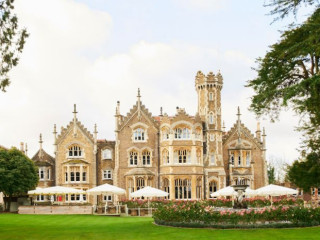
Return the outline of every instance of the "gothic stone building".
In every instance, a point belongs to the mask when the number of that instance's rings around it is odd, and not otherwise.
[[[233,127],[227,132],[222,124],[221,105],[221,92],[224,80],[219,72],[215,76],[211,71],[206,77],[200,70],[195,77],[195,86],[198,96],[198,111],[195,116],[188,115],[183,108],[178,108],[174,117],[162,113],[158,116],[153,116],[142,103],[139,90],[136,103],[126,115],[120,114],[120,102],[117,103],[115,118],[115,141],[97,140],[97,127],[95,125],[93,133],[86,129],[77,118],[75,106],[73,119],[66,127],[62,127],[59,135],[54,125],[54,159],[41,148],[42,141],[40,138],[40,149],[33,159],[39,167],[40,186],[61,185],[85,190],[101,184],[109,183],[127,190],[127,199],[131,193],[145,186],[150,186],[162,189],[169,193],[169,199],[200,199],[209,198],[211,193],[221,188],[238,182],[248,184],[253,190],[267,184],[266,151],[265,132],[261,133],[259,123],[255,137],[250,131],[240,120],[240,111],[238,107],[237,120]],[[83,200],[83,196],[73,197],[72,201]],[[110,196],[105,196],[104,200],[110,200]]]

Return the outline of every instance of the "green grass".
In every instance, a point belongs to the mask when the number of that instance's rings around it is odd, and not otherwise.
[[[0,214],[0,239],[52,239],[56,240],[75,239],[105,239],[110,240],[115,239],[119,240],[123,239],[128,240],[132,239],[137,240],[142,239],[146,240],[153,239],[159,240],[164,239],[168,240],[181,239],[185,240],[190,239],[218,239],[235,240],[246,239],[244,240],[256,239],[260,240],[269,239],[275,240],[280,239],[320,239],[320,227],[293,229],[263,229],[241,230],[226,230],[204,229],[188,229],[159,226],[153,225],[153,218],[135,217],[112,217],[85,215],[28,215],[6,214]]]

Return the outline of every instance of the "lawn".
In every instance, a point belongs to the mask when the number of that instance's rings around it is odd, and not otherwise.
[[[276,229],[232,230],[196,229],[185,229],[159,226],[153,225],[153,218],[135,217],[113,217],[86,215],[28,215],[6,214],[0,214],[0,239],[53,239],[57,240],[74,239],[105,239],[109,240],[116,239],[118,240],[123,239],[128,240],[133,239],[137,240],[142,239],[146,240],[153,239],[159,240],[164,239],[172,240],[177,239],[198,239],[219,239],[234,240],[245,239],[245,240],[256,239],[261,240],[266,239],[270,239],[274,240],[279,239],[320,239],[320,227],[305,228],[297,229]]]

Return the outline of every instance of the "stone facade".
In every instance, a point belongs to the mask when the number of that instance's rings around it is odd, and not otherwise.
[[[200,199],[209,198],[211,193],[226,186],[239,182],[247,184],[254,189],[258,188],[267,184],[267,174],[265,154],[266,143],[264,129],[262,136],[259,125],[255,137],[240,120],[240,110],[238,110],[238,119],[230,131],[225,131],[222,121],[221,100],[221,92],[223,84],[223,78],[219,71],[216,75],[211,72],[206,75],[199,71],[195,79],[195,86],[198,96],[198,111],[195,116],[188,115],[183,108],[178,108],[174,117],[161,112],[160,116],[153,116],[146,107],[142,104],[140,92],[138,90],[137,101],[126,115],[122,115],[120,111],[120,102],[117,103],[115,118],[115,141],[97,140],[97,129],[95,125],[93,135],[78,121],[74,107],[74,117],[67,127],[62,127],[59,136],[54,126],[54,135],[55,157],[53,174],[56,185],[67,186],[85,190],[101,184],[108,183],[126,189],[128,198],[130,193],[146,186],[150,186],[162,189],[169,193],[169,199]],[[93,197],[90,201],[94,201]]]

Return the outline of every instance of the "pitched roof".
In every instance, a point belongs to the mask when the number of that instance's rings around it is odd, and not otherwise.
[[[51,165],[53,165],[55,163],[55,159],[50,155],[42,149],[39,149],[36,154],[32,157],[32,159],[34,162],[49,163]]]

